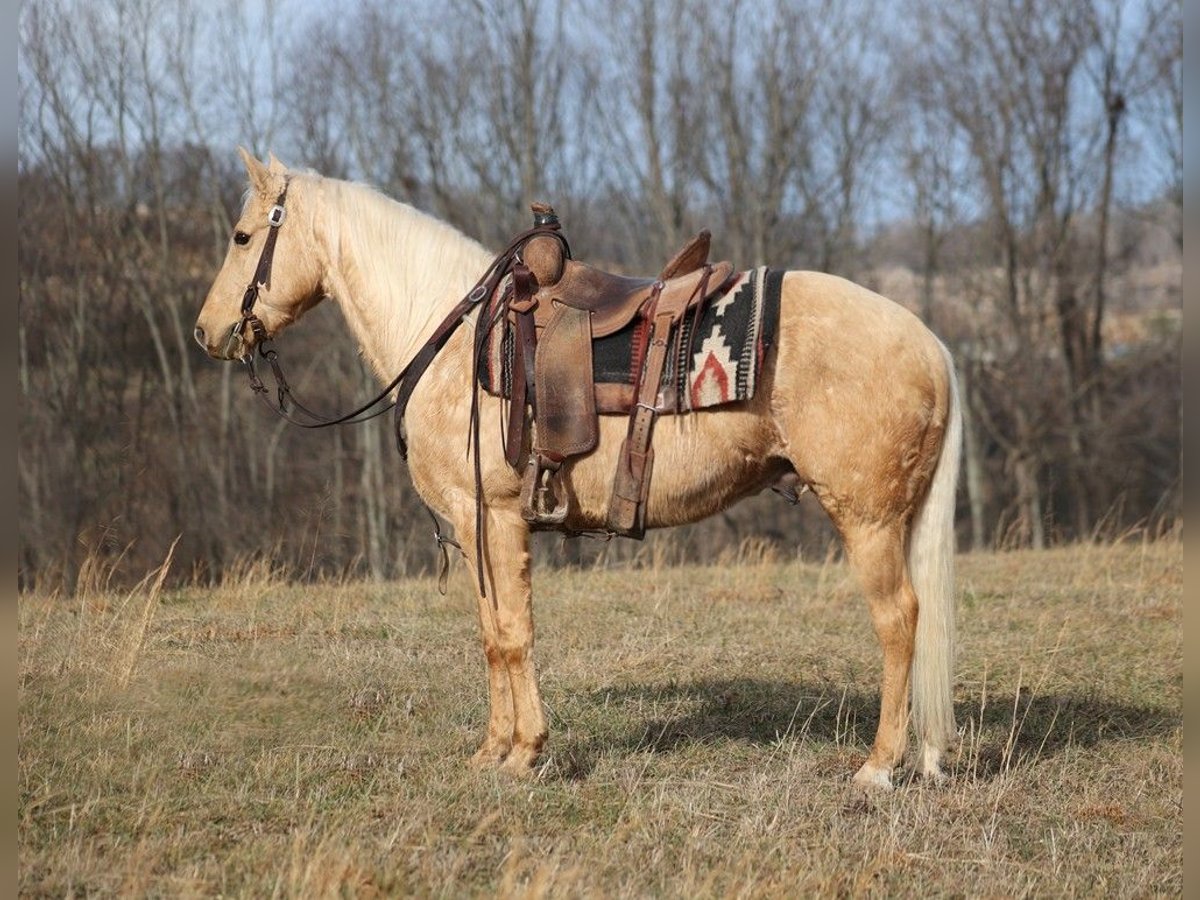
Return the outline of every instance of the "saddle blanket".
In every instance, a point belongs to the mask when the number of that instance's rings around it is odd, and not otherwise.
[[[689,310],[670,337],[674,351],[665,368],[660,394],[664,405],[678,412],[718,406],[753,398],[764,355],[774,341],[778,324],[783,270],[760,267],[737,274],[728,290],[705,301],[697,325],[695,310]],[[593,342],[593,380],[597,386],[599,412],[626,412],[632,404],[634,388],[643,360],[649,321],[639,316],[625,329]],[[479,382],[492,395],[510,397],[514,343],[513,326],[506,321],[492,331],[487,352],[480,361]]]

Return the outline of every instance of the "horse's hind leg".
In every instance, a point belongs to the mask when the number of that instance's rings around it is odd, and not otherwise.
[[[902,522],[895,520],[884,523],[857,524],[849,527],[843,524],[842,532],[848,556],[855,569],[868,601],[874,628],[883,650],[880,717],[872,752],[855,777],[856,782],[865,786],[891,788],[891,771],[900,761],[904,753],[908,730],[910,669],[913,657],[918,608],[918,601],[909,580],[905,542],[906,530]]]

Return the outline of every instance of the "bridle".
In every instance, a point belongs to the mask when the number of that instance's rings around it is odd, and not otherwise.
[[[261,289],[269,285],[274,254],[280,228],[286,217],[285,203],[289,182],[286,178],[284,186],[267,216],[269,230],[257,266],[241,302],[241,314],[238,322],[233,325],[227,338],[226,347],[227,354],[235,347],[235,341],[241,341],[245,326],[249,324],[256,338],[260,342],[269,340],[265,327],[253,311]]]
[[[270,366],[276,385],[277,404],[273,405],[267,400],[268,389],[256,371],[253,349],[244,354],[242,360],[246,365],[252,390],[272,411],[292,424],[305,428],[314,429],[343,424],[356,424],[370,420],[388,411],[394,405],[391,401],[371,412],[372,408],[385,401],[405,376],[407,368],[370,401],[340,416],[327,416],[313,411],[296,399],[283,372],[277,352],[271,345],[271,337],[264,324],[253,310],[262,288],[269,286],[278,236],[286,217],[285,203],[290,179],[285,179],[284,186],[267,215],[268,231],[254,274],[243,295],[239,320],[232,327],[226,342],[226,351],[231,351],[242,338],[247,325],[253,333],[258,354]],[[289,403],[300,415],[289,412]]]
[[[258,354],[270,366],[276,385],[276,405],[267,400],[269,390],[256,372],[253,349],[243,354],[253,392],[278,416],[299,427],[311,429],[366,422],[394,408],[396,442],[402,458],[407,460],[407,445],[403,425],[404,414],[412,394],[425,371],[453,333],[475,307],[497,293],[506,275],[512,274],[517,282],[525,282],[531,277],[521,258],[521,251],[531,238],[547,235],[558,240],[569,258],[570,248],[555,219],[539,223],[515,237],[492,262],[469,292],[457,303],[409,363],[375,397],[347,413],[330,417],[312,411],[296,399],[281,368],[277,351],[271,345],[271,336],[254,310],[261,290],[269,285],[278,235],[287,215],[285,205],[289,183],[287,178],[267,217],[269,229],[254,273],[243,295],[239,320],[233,325],[225,343],[230,352],[248,325],[254,336]],[[482,535],[482,475],[479,449],[478,392],[473,390],[470,440],[473,444],[476,488],[476,535]],[[490,330],[505,316],[513,291],[510,283],[492,315],[476,329],[472,365],[477,371]],[[443,566],[439,584],[443,586],[448,562],[445,545],[460,546],[442,533],[436,515],[426,506],[435,526],[435,538],[442,554]],[[482,595],[487,596],[483,576],[482,540],[476,540],[476,570]],[[289,403],[303,418],[289,412]],[[392,391],[396,391],[395,400],[387,400]]]

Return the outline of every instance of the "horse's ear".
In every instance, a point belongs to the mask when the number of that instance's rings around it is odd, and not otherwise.
[[[268,151],[268,171],[274,175],[282,175],[287,173],[288,169],[271,151]]]
[[[243,147],[239,146],[238,151],[246,168],[252,187],[260,193],[266,193],[271,181],[271,176],[267,166],[260,161]]]

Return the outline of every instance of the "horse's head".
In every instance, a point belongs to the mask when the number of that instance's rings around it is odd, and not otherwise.
[[[260,320],[267,336],[273,337],[321,299],[322,255],[317,250],[311,215],[305,215],[304,202],[286,167],[271,154],[266,165],[239,146],[249,176],[250,190],[233,232],[225,260],[210,289],[196,323],[195,338],[210,355],[219,359],[241,359],[252,351],[258,336],[243,308]]]

